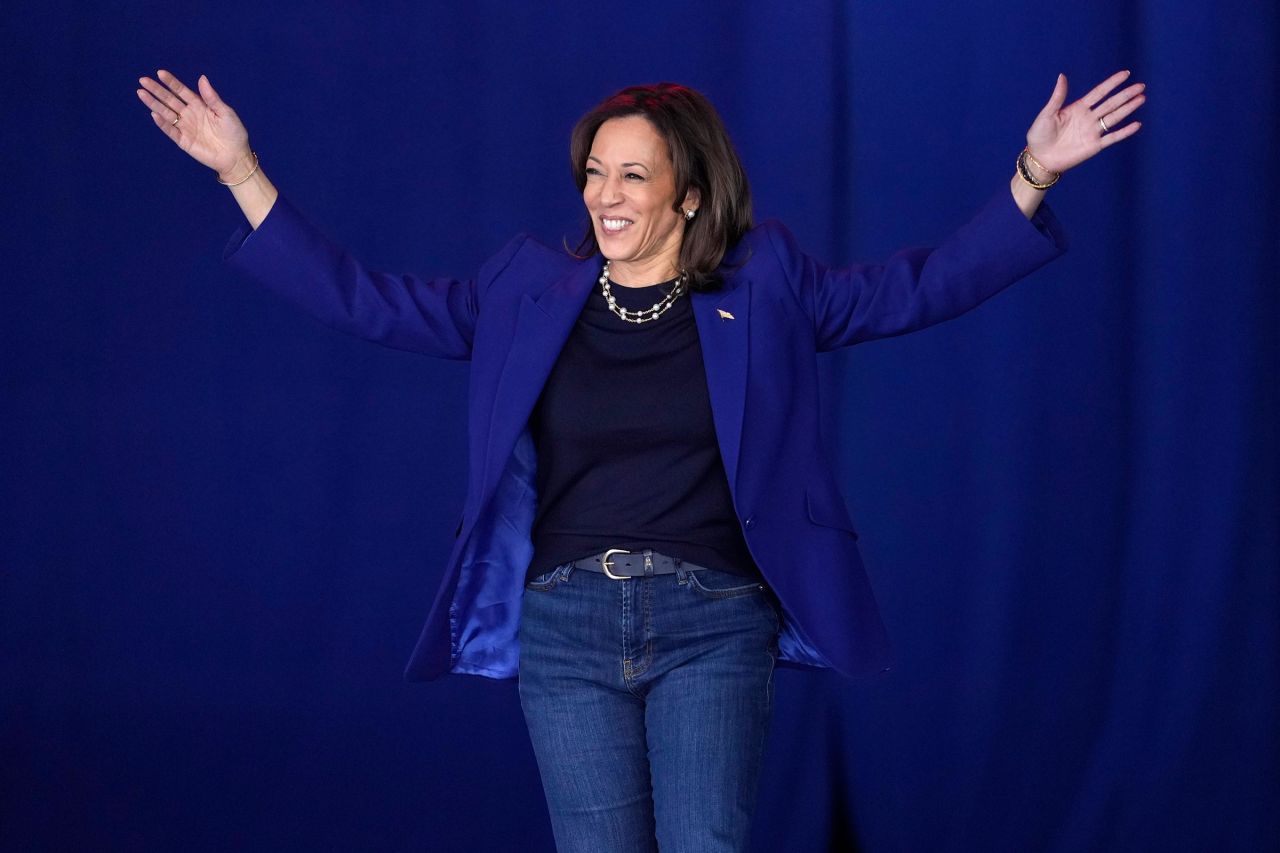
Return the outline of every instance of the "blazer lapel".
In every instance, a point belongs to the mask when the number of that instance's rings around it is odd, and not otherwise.
[[[511,346],[497,385],[489,427],[481,494],[488,498],[546,382],[552,368],[598,276],[599,266],[586,261],[535,298],[525,293],[521,298]],[[735,495],[747,382],[750,279],[743,279],[730,290],[690,294],[698,331],[716,432],[729,485]]]
[[[599,265],[584,261],[535,298],[527,294],[522,296],[508,354],[497,385],[491,415],[485,460],[483,485],[485,497],[492,490],[521,432],[525,427],[538,397],[599,273]]]
[[[714,423],[731,492],[736,495],[737,474],[747,382],[750,293],[750,279],[745,279],[736,283],[732,290],[692,294],[692,304],[699,335]]]

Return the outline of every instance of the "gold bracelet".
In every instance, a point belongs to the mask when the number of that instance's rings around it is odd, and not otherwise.
[[[1034,156],[1030,154],[1029,146],[1025,146],[1024,149],[1026,153],[1026,158],[1037,168],[1043,171],[1060,177],[1061,174],[1048,169],[1041,164]]]
[[[1044,167],[1029,154],[1029,147],[1024,147],[1017,159],[1017,167],[1019,176],[1027,183],[1036,189],[1045,190],[1054,185],[1061,178],[1061,173],[1053,172]],[[1050,172],[1054,177],[1046,183],[1037,182],[1031,174],[1026,162],[1026,158],[1030,158],[1039,168],[1046,172]]]
[[[245,177],[239,181],[232,183],[224,181],[219,177],[217,179],[219,183],[225,186],[232,187],[241,185],[254,175],[258,171],[259,165],[259,159],[256,152],[251,152],[255,161],[253,168]]]

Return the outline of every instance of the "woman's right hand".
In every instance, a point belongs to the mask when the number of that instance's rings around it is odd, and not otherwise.
[[[253,156],[248,143],[248,133],[235,111],[220,98],[206,77],[202,74],[197,81],[198,92],[191,90],[168,71],[158,70],[159,81],[146,76],[139,79],[142,88],[137,90],[138,97],[147,106],[157,127],[194,159],[217,172],[221,180],[232,181],[248,172],[253,164]]]

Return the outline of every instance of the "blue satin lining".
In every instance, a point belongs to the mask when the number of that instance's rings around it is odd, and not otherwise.
[[[517,677],[519,657],[518,630],[525,575],[533,555],[531,532],[536,506],[535,480],[536,456],[531,433],[526,429],[521,433],[488,507],[482,512],[472,530],[462,555],[457,586],[450,609],[452,656],[450,672],[502,679]],[[784,605],[779,647],[779,665],[826,669],[830,666],[791,618]],[[768,579],[768,568],[761,564],[760,569]]]

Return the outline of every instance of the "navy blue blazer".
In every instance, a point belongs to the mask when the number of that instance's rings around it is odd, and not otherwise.
[[[856,543],[857,535],[820,440],[817,353],[921,329],[958,316],[1065,251],[1065,234],[1046,203],[1028,221],[1004,185],[969,221],[936,247],[900,250],[883,263],[831,268],[802,252],[787,228],[772,220],[753,228],[727,256],[721,291],[690,294],[703,356],[717,440],[745,542],[784,610],[778,665],[829,668],[850,676],[889,668],[888,638]],[[517,635],[535,506],[535,452],[526,421],[600,271],[599,258],[581,261],[520,234],[469,279],[425,278],[372,271],[316,230],[283,195],[255,231],[243,226],[233,235],[224,256],[229,263],[331,327],[390,347],[446,358],[470,360],[468,492],[444,576],[406,670],[409,680],[429,680],[451,672],[499,678],[516,677],[519,654]]]

